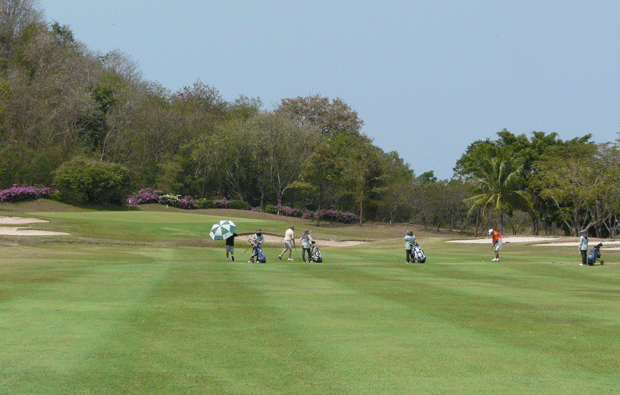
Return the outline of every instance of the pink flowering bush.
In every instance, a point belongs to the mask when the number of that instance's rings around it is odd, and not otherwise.
[[[303,213],[302,218],[308,219],[311,218],[316,219],[320,218],[322,220],[333,222],[350,223],[354,223],[359,221],[359,216],[353,213],[344,212],[337,210],[332,209],[328,210],[313,211],[305,209]]]
[[[185,209],[195,209],[199,207],[199,200],[191,196],[186,196],[182,197],[179,195],[169,194],[165,194],[160,190],[154,190],[151,188],[144,188],[127,197],[127,201],[129,204],[136,205],[154,203]],[[203,200],[202,205],[204,209],[207,205]]]
[[[251,211],[260,212],[264,212],[264,210],[259,206],[255,207],[251,207]]]
[[[213,207],[216,208],[227,208],[229,204],[230,201],[225,197],[221,197],[223,198],[215,198],[213,201]]]
[[[298,209],[290,207],[291,206],[283,205],[280,204],[276,206],[276,212],[280,215],[290,216],[295,217],[301,217],[302,215],[302,211]]]
[[[153,203],[160,203],[160,197],[164,192],[160,190],[154,190],[151,188],[144,188],[135,193],[131,195],[127,198],[127,203],[135,205]]]
[[[178,205],[177,207],[184,209],[196,209],[197,207],[196,200],[194,199],[190,196],[186,196],[179,199]]]
[[[25,187],[17,186],[17,184],[13,184],[12,188],[0,191],[0,202],[14,202],[28,200],[33,200],[41,198],[50,198],[50,188],[37,187],[31,186]]]

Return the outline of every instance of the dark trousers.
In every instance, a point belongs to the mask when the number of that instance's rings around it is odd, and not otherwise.
[[[302,246],[302,258],[303,262],[306,262],[305,255],[307,251],[308,258],[308,262],[310,262],[312,261],[311,256],[311,249],[309,248],[303,248]]]
[[[583,265],[587,265],[587,250],[580,250],[581,254],[582,262]]]
[[[407,263],[414,262],[415,260],[411,252],[412,252],[412,250],[406,249],[406,261]]]

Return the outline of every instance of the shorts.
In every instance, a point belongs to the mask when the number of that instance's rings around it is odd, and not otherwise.
[[[226,252],[234,253],[234,246],[226,245]]]
[[[502,249],[502,239],[498,239],[498,240],[495,245],[494,248],[495,251],[498,251]]]
[[[290,241],[284,241],[284,248],[285,252],[287,250],[292,251],[292,242]]]

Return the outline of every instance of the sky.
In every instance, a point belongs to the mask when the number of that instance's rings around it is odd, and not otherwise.
[[[454,166],[472,142],[489,138],[494,141],[501,129],[531,137],[532,132],[556,133],[562,141],[591,134],[595,143],[616,142],[620,135],[620,1],[513,1],[451,1],[339,0],[271,1],[249,0],[226,1],[154,0],[40,0],[47,22],[70,26],[75,38],[94,52],[122,51],[138,64],[144,80],[156,82],[175,92],[198,81],[216,88],[225,100],[233,101],[241,95],[262,100],[265,111],[277,108],[282,99],[318,95],[332,99],[340,98],[352,108],[364,122],[362,133],[373,139],[374,144],[386,152],[395,151],[419,175],[432,170],[439,179],[452,179]]]

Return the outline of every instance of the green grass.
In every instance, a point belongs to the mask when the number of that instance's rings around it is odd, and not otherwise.
[[[281,245],[267,245],[268,264],[249,264],[239,245],[236,263],[224,261],[223,244],[203,241],[210,224],[221,218],[180,212],[81,212],[19,213],[53,221],[38,228],[69,231],[74,236],[10,242],[0,246],[0,394],[524,394],[581,394],[616,393],[620,383],[620,280],[616,252],[603,252],[606,266],[579,267],[576,248],[507,244],[500,263],[482,262],[488,245],[446,243],[444,239],[420,240],[430,263],[405,265],[401,232],[359,247],[322,247],[325,264],[306,264],[276,260]],[[280,235],[288,227],[285,221],[234,218],[238,226],[249,229],[261,227]],[[355,227],[332,231],[344,237],[356,238]],[[178,244],[188,238],[195,243]]]

